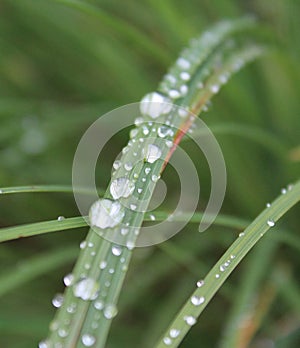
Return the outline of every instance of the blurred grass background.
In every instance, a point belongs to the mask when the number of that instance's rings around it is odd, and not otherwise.
[[[214,22],[224,18],[235,18],[248,13],[256,14],[267,33],[270,53],[235,76],[215,100],[208,113],[202,116],[208,125],[220,130],[216,134],[224,153],[228,172],[227,193],[222,212],[251,220],[264,208],[266,203],[278,195],[282,187],[299,178],[300,160],[299,94],[300,90],[300,53],[299,28],[300,2],[293,0],[235,0],[145,1],[85,0],[92,8],[66,6],[67,0],[0,0],[0,187],[35,184],[70,184],[73,155],[80,138],[89,125],[103,113],[124,104],[138,101],[145,93],[155,90],[162,76],[191,37],[196,36]],[[240,334],[242,338],[238,347],[275,348],[300,347],[299,207],[288,214],[252,252],[221,290],[181,346],[190,348],[221,346],[222,335]],[[170,242],[158,247],[137,250],[121,297],[120,314],[114,322],[107,347],[151,347],[192,290],[197,279],[203,277],[240,231],[212,226],[207,233],[198,235],[196,225],[190,225]],[[83,229],[63,232],[0,244],[0,287],[19,270],[32,269],[31,260],[40,265],[42,259],[47,266],[37,278],[28,276],[23,285],[12,288],[0,296],[0,347],[17,348],[33,347],[47,334],[48,324],[55,313],[50,301],[54,294],[63,290],[62,276],[70,271],[77,254],[79,241],[83,239],[87,231]],[[71,194],[38,193],[0,197],[0,227],[53,219],[60,215],[75,217],[78,213]],[[99,186],[105,187],[113,160],[108,153],[103,174],[99,174]],[[200,174],[204,196],[209,194],[209,172]],[[127,139],[124,134],[112,144],[117,154]],[[175,191],[178,183],[170,178],[169,189]],[[249,138],[250,134],[261,134],[259,143]],[[248,317],[252,325],[242,320]],[[283,235],[282,229],[290,232]]]

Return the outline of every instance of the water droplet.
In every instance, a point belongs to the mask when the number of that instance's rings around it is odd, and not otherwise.
[[[175,329],[171,329],[170,332],[170,337],[173,338],[177,338],[179,336],[180,332],[180,330]]]
[[[220,278],[220,276],[221,275],[217,274],[216,273],[215,278],[219,279],[217,278]]]
[[[62,338],[64,338],[68,336],[68,331],[62,328],[58,330],[58,336]]]
[[[293,189],[293,185],[291,184],[289,184],[287,188],[289,192],[290,191]]]
[[[129,147],[127,146],[122,149],[122,153],[125,154],[129,151]]]
[[[180,77],[183,81],[187,81],[190,80],[191,76],[188,72],[184,72],[184,71],[180,73]]]
[[[122,164],[123,163],[119,160],[115,160],[113,164],[113,168],[116,170],[120,168]]]
[[[270,227],[274,227],[275,225],[275,224],[274,220],[269,219],[267,222],[267,225]]]
[[[117,314],[118,312],[117,307],[113,304],[112,304],[105,306],[105,307],[103,311],[104,316],[106,319],[110,319],[114,318]]]
[[[190,326],[194,325],[196,322],[196,321],[195,317],[191,316],[185,316],[184,319],[185,322]]]
[[[245,234],[246,233],[243,232],[239,233],[239,237],[243,237]]]
[[[230,257],[232,259],[234,259],[236,256],[232,254]]]
[[[160,178],[160,174],[159,176],[155,175],[152,175],[151,179],[153,182],[157,182]]]
[[[112,182],[110,186],[110,192],[112,196],[114,199],[118,199],[122,197],[126,198],[130,196],[133,192],[135,188],[135,186],[133,182],[132,182],[128,179],[124,177],[120,177],[112,181]]]
[[[179,98],[181,96],[179,91],[177,90],[171,89],[173,90],[169,90],[168,94],[170,98],[175,99]]]
[[[119,224],[122,220],[125,214],[120,203],[118,201],[114,201],[106,199],[100,199],[91,206],[89,216],[91,225],[104,229],[110,227],[114,227]]]
[[[101,269],[105,269],[107,265],[107,262],[103,260],[103,261],[100,262],[99,267]]]
[[[100,286],[98,282],[91,278],[85,278],[81,280],[78,283],[74,284],[73,289],[74,296],[80,298],[84,300],[92,300],[97,298],[98,293]]]
[[[92,242],[88,242],[88,246],[89,248],[93,248],[94,247],[94,243]]]
[[[123,235],[124,236],[128,234],[129,230],[130,229],[124,228],[122,228],[120,232],[122,236]]]
[[[133,241],[127,241],[126,246],[128,250],[133,250],[135,245]]]
[[[112,254],[116,256],[120,256],[122,253],[122,248],[118,245],[113,245],[111,251],[112,249]]]
[[[68,287],[72,285],[74,281],[74,275],[71,273],[67,274],[63,279],[63,281],[65,285],[66,286]]]
[[[139,129],[135,128],[131,130],[130,133],[130,137],[131,139],[136,137],[137,133],[138,135],[138,130]]]
[[[138,188],[137,191],[139,194],[142,193],[143,189],[142,188]]]
[[[271,206],[270,202],[269,204],[268,202],[266,205],[267,208],[270,208]]]
[[[71,305],[67,307],[67,312],[71,314],[75,313],[76,311],[76,307],[77,307],[76,303],[72,303]]]
[[[164,337],[163,340],[163,341],[165,344],[166,345],[171,345],[172,344],[172,340],[168,337]]]
[[[149,129],[145,126],[143,126],[142,129],[142,131],[144,135],[148,135],[150,133]]]
[[[128,162],[124,164],[124,167],[126,171],[131,171],[133,167],[133,164],[130,162]]]
[[[220,86],[218,85],[212,85],[210,88],[211,92],[215,94],[219,92]]]
[[[65,220],[65,217],[64,216],[60,216],[56,219],[59,221],[61,221]]]
[[[142,114],[150,117],[154,119],[157,118],[162,115],[167,113],[172,109],[172,105],[170,100],[162,95],[156,92],[155,92],[147,94],[140,103],[140,110]]]
[[[191,67],[191,63],[186,59],[182,57],[179,57],[176,62],[177,65],[182,69],[189,69]]]
[[[50,348],[49,342],[47,341],[43,341],[39,342],[38,348]]]
[[[149,217],[151,221],[155,221],[156,219],[155,215],[151,214],[150,213]]]
[[[287,193],[287,189],[283,188],[281,190],[281,194],[286,194]]]
[[[4,193],[3,192],[2,188],[1,190],[0,188],[0,194]]]
[[[80,249],[85,249],[87,245],[87,243],[85,240],[81,242],[80,245]]]
[[[152,168],[147,167],[146,169],[145,167],[145,174],[148,175],[150,173],[151,169]]]
[[[204,280],[199,280],[199,282],[198,280],[196,284],[198,288],[202,287],[204,284]]]
[[[135,204],[130,204],[130,209],[134,211],[135,210],[137,209],[137,205]]]
[[[96,341],[95,337],[89,334],[83,334],[81,339],[84,346],[89,347],[93,346],[94,345]]]
[[[139,118],[136,118],[134,122],[136,126],[140,126],[144,121],[142,117],[137,117]]]
[[[160,138],[164,138],[169,135],[173,136],[172,135],[174,134],[172,134],[173,132],[169,127],[165,126],[160,126],[158,129],[158,135]]]
[[[63,294],[56,294],[52,300],[52,303],[54,307],[59,308],[62,306],[64,298]]]
[[[102,310],[104,307],[104,303],[101,301],[96,301],[94,304],[95,309],[100,310]]]
[[[191,299],[191,303],[196,306],[198,306],[204,303],[205,302],[205,298],[202,296],[198,297],[200,296],[192,296]]]
[[[188,86],[187,85],[184,85],[180,86],[180,92],[182,95],[186,95],[188,92]]]
[[[184,117],[188,116],[189,112],[189,111],[183,108],[179,108],[181,109],[178,109],[178,114],[180,117]]]
[[[162,153],[161,149],[157,146],[153,144],[149,144],[147,147],[146,151],[143,150],[146,162],[153,163],[161,157]]]
[[[173,142],[170,140],[166,140],[165,144],[166,144],[167,147],[171,148],[173,146]]]
[[[197,83],[197,86],[195,86],[199,89],[202,89],[204,86],[203,82],[201,82]]]

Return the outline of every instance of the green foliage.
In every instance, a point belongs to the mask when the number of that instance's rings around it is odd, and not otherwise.
[[[86,237],[85,221],[79,216],[70,192],[72,161],[75,149],[85,129],[103,113],[123,104],[139,101],[144,94],[156,89],[161,77],[190,38],[197,36],[214,22],[227,18],[237,18],[250,12],[256,15],[261,23],[259,29],[249,29],[249,40],[245,34],[237,37],[239,43],[235,54],[248,54],[254,36],[268,42],[270,49],[266,55],[234,77],[202,117],[215,134],[223,150],[228,172],[228,187],[221,215],[205,234],[198,234],[196,225],[192,223],[173,239],[158,246],[134,250],[119,301],[119,314],[114,320],[106,347],[153,347],[169,325],[194,290],[196,281],[205,277],[210,287],[197,288],[197,296],[212,297],[226,277],[219,279],[216,286],[215,272],[232,253],[231,249],[219,260],[238,235],[255,216],[259,216],[234,243],[245,243],[238,247],[240,258],[234,258],[235,267],[247,250],[255,244],[267,227],[267,214],[273,214],[274,221],[299,199],[298,184],[272,204],[271,210],[263,211],[266,203],[279,195],[280,188],[299,178],[300,159],[299,140],[299,95],[300,85],[298,59],[300,50],[298,17],[300,5],[291,0],[241,2],[224,0],[206,1],[148,1],[48,0],[3,0],[0,4],[0,159],[0,187],[5,194],[0,194],[0,241],[6,241],[23,236],[33,236],[0,244],[1,271],[0,276],[0,347],[30,348],[47,335],[48,325],[54,314],[51,303],[54,294],[63,291],[62,277],[71,271],[79,250],[78,243]],[[258,347],[271,340],[276,347],[297,347],[299,340],[299,280],[298,274],[300,241],[297,231],[300,209],[296,207],[271,229],[232,274],[182,343],[182,347]],[[98,184],[104,189],[110,178],[110,170],[114,157],[127,142],[128,134],[120,134],[111,145],[110,152],[105,155],[103,172],[99,173]],[[201,170],[201,188],[205,199],[209,197],[209,173],[203,160],[194,158]],[[165,180],[168,184],[168,192],[176,192],[178,184],[166,170]],[[167,206],[155,214],[158,221],[167,217]],[[227,71],[233,53],[229,51],[223,64]],[[124,271],[116,285],[116,297],[125,275]],[[98,252],[107,253],[107,243],[102,243]],[[198,222],[202,215],[198,211],[191,221]],[[187,149],[193,146],[187,141],[182,144]],[[57,221],[57,216],[66,216],[65,220]],[[192,95],[190,102],[197,99],[200,95]],[[104,342],[108,327],[102,332]],[[56,231],[47,235],[36,235]],[[21,187],[30,184],[35,187]]]

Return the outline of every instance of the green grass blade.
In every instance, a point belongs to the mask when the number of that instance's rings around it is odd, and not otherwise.
[[[178,347],[181,342],[192,326],[215,294],[225,281],[246,255],[274,224],[288,211],[296,204],[300,201],[300,182],[296,182],[287,193],[280,196],[253,221],[224,254],[215,265],[204,279],[204,285],[196,289],[180,311],[169,327],[156,347],[159,348],[165,347],[167,341],[169,347]],[[192,299],[202,302],[198,306],[191,303]],[[176,337],[169,337],[174,335],[176,331]]]

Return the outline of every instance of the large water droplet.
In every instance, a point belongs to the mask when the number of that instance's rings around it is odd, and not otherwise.
[[[130,196],[133,192],[135,188],[135,186],[133,182],[132,182],[128,179],[124,177],[120,177],[112,181],[112,182],[110,186],[110,192],[112,196],[114,199],[118,199],[122,197],[126,198]]]
[[[140,103],[140,109],[141,113],[155,119],[162,115],[167,113],[172,109],[172,105],[170,100],[162,95],[156,92],[155,92],[147,94]]]
[[[122,220],[125,214],[120,203],[119,202],[106,199],[100,199],[91,206],[89,215],[91,226],[95,226],[104,229],[110,227],[114,227],[119,224]]]
[[[146,161],[150,163],[154,163],[155,161],[161,157],[162,153],[161,149],[156,145],[152,144],[149,144],[146,149],[146,150],[147,151],[143,150],[145,158]]]
[[[114,304],[110,304],[106,306],[105,307],[103,311],[104,316],[106,319],[110,319],[114,318],[117,314],[118,312],[117,308]]]
[[[81,280],[78,283],[74,284],[73,289],[74,296],[80,298],[84,300],[93,300],[97,298],[99,289],[100,287],[99,283],[97,282],[92,278],[85,278]]]
[[[56,294],[52,300],[52,303],[54,307],[59,308],[62,306],[64,298],[63,294]]]
[[[95,337],[89,334],[83,334],[81,339],[84,346],[89,347],[93,346],[94,345],[96,341]]]

